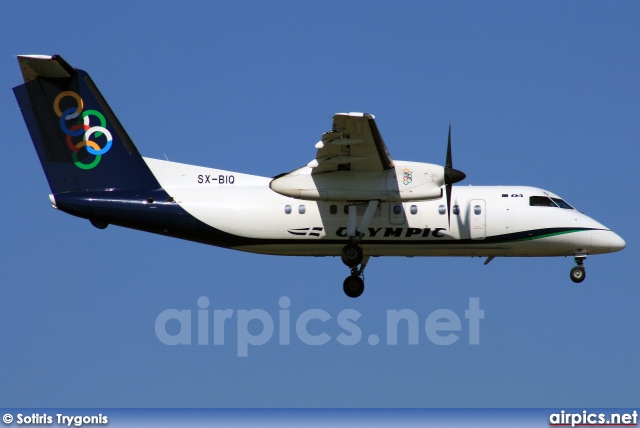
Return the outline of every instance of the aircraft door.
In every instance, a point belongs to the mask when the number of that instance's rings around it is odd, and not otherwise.
[[[486,235],[486,205],[485,200],[474,199],[469,202],[469,216],[470,238],[476,240],[484,239]]]

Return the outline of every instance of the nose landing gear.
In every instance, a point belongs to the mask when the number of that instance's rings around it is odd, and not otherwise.
[[[585,269],[584,262],[587,256],[583,254],[579,254],[574,257],[577,266],[573,267],[570,272],[570,276],[571,280],[575,283],[579,283],[583,282],[586,277],[586,273]]]

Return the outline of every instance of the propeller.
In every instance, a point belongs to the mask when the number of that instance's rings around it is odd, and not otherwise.
[[[449,126],[448,139],[448,143],[446,161],[444,172],[445,194],[446,192],[447,209],[449,228],[450,230],[451,199],[452,185],[455,183],[462,181],[467,175],[461,171],[454,169],[452,165],[451,142],[451,123]]]

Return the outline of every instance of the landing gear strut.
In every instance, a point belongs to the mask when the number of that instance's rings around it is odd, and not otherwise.
[[[586,277],[586,273],[584,265],[584,261],[587,256],[585,255],[575,255],[575,261],[577,266],[573,267],[570,272],[570,276],[571,280],[575,283],[581,283]]]

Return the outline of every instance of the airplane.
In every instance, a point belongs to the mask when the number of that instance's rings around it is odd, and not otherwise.
[[[220,247],[262,254],[298,256],[339,256],[350,272],[343,283],[343,292],[354,299],[364,292],[364,270],[372,256],[451,256],[486,257],[485,266],[496,257],[524,257],[573,256],[576,264],[570,271],[570,279],[578,284],[586,278],[584,262],[588,255],[616,252],[625,248],[625,241],[610,229],[573,208],[558,195],[540,188],[520,186],[452,186],[466,178],[464,173],[453,168],[450,125],[445,165],[393,160],[371,113],[335,113],[331,129],[319,137],[315,158],[303,166],[272,178],[143,157],[87,72],[72,67],[59,55],[22,55],[17,57],[25,83],[13,90],[52,192],[49,196],[53,208],[90,221],[95,228],[104,229],[110,224]]]

